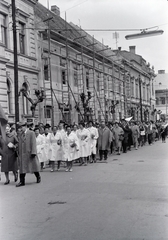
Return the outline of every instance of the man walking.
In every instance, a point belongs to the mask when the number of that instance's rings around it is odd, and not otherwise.
[[[21,132],[20,133],[18,136],[19,143],[18,145],[19,155],[18,160],[19,158],[19,166],[20,178],[20,182],[15,186],[17,187],[24,186],[25,184],[25,179],[26,173],[34,173],[35,177],[36,175],[37,183],[39,183],[41,182],[41,178],[39,173],[40,167],[39,161],[37,155],[36,140],[35,133],[27,128],[27,123],[25,122],[20,124],[19,123]]]
[[[100,162],[103,158],[103,154],[104,156],[104,160],[107,160],[108,152],[110,148],[111,140],[112,137],[111,132],[107,126],[106,128],[105,122],[103,119],[101,122],[101,125],[98,131],[99,138],[98,139],[98,147],[100,159]]]

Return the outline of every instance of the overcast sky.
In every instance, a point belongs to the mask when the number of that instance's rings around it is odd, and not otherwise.
[[[168,0],[49,0],[49,5],[56,5],[60,8],[61,16],[64,19],[66,11],[67,21],[82,27],[84,29],[136,29],[138,30],[158,26],[160,30],[164,30],[164,34],[159,36],[138,39],[130,40],[125,40],[125,35],[135,33],[140,31],[117,31],[119,37],[117,40],[117,44],[113,36],[114,31],[93,31],[95,32],[88,31],[88,33],[95,36],[95,38],[114,49],[117,47],[122,47],[122,50],[129,50],[129,46],[136,46],[136,53],[140,55],[155,68],[156,74],[159,69],[164,69],[168,73]],[[40,0],[38,1],[47,7],[48,0]],[[155,30],[155,28],[150,30]]]

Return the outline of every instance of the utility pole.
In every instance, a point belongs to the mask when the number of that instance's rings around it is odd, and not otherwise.
[[[139,74],[139,87],[140,101],[140,113],[141,123],[143,120],[142,107],[142,97],[141,84],[141,78]]]
[[[16,22],[16,9],[15,0],[10,1],[12,2],[12,12],[13,28],[13,44],[14,60],[14,88],[15,104],[15,115],[16,131],[17,129],[17,122],[19,122],[19,104],[18,87],[18,66],[17,49],[17,39]]]

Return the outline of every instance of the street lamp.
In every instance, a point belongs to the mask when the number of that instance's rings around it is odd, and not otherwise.
[[[128,35],[125,36],[126,40],[130,40],[140,38],[149,37],[159,35],[161,35],[165,32],[163,30],[159,30],[149,31],[144,30],[140,33]]]

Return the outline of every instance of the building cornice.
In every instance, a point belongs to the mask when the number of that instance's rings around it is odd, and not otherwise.
[[[31,72],[37,74],[41,71],[40,70],[39,68],[35,68],[37,69],[28,66],[22,65],[19,64],[18,66],[18,70],[21,70],[27,72]],[[14,68],[14,65],[10,62],[9,61],[6,65],[6,67]]]
[[[0,3],[0,5],[2,5],[8,8],[10,7],[10,5],[7,1],[3,0],[1,0]]]

